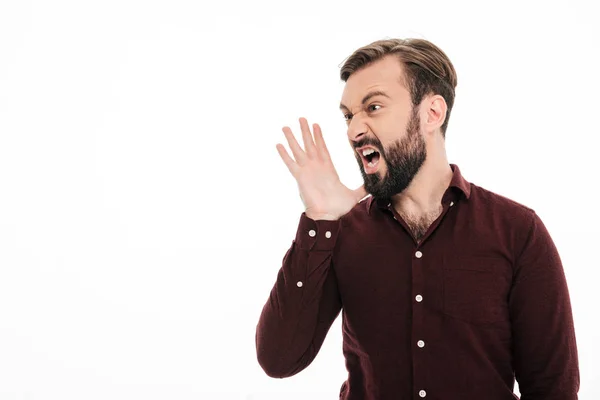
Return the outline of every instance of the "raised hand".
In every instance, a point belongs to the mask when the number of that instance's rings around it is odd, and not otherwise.
[[[302,118],[299,119],[304,145],[304,151],[296,140],[290,128],[286,126],[282,128],[294,157],[293,160],[288,154],[284,146],[278,143],[276,147],[282,159],[297,182],[300,191],[300,195],[305,207],[306,216],[314,220],[324,219],[329,220],[336,220],[350,211],[367,193],[362,184],[358,189],[352,190],[342,184],[333,164],[322,135],[321,129],[318,124],[313,124],[314,136],[314,141],[306,119]]]

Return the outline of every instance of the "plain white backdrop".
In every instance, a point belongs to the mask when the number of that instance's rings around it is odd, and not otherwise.
[[[280,128],[289,124],[299,140],[299,116],[320,124],[342,182],[355,189],[362,181],[338,107],[343,87],[338,74],[342,62],[358,47],[386,37],[421,37],[436,43],[449,55],[458,73],[457,95],[447,134],[448,160],[459,165],[467,180],[533,208],[542,217],[560,251],[571,293],[581,365],[581,400],[600,399],[599,248],[598,178],[600,37],[598,5],[593,1],[377,1],[230,2],[143,0],[78,1],[0,1],[0,399],[86,399],[335,400],[346,375],[341,344],[341,316],[335,321],[316,360],[298,375],[284,380],[268,378],[256,361],[254,329],[285,254],[292,242],[303,206],[294,180],[276,152],[276,143],[287,144]]]

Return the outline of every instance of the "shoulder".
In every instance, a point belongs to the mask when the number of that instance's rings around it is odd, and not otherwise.
[[[513,199],[471,183],[470,211],[469,216],[479,219],[482,225],[486,225],[498,232],[502,232],[506,234],[506,238],[511,242],[515,251],[522,247],[523,243],[527,241],[531,234],[533,228],[540,220],[534,209],[524,204]]]
[[[482,207],[493,213],[502,213],[506,215],[510,218],[522,218],[528,221],[530,221],[535,211],[530,207],[513,199],[472,183],[471,184],[471,196],[469,202],[472,202],[474,207]]]

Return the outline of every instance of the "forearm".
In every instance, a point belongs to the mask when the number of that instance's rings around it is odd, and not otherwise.
[[[263,308],[256,330],[256,344],[258,361],[267,374],[274,377],[286,377],[298,373],[310,364],[318,352],[331,325],[339,313],[341,306],[334,273],[331,265],[333,250],[339,229],[339,221],[315,221],[302,215],[296,238],[284,258],[275,283]]]

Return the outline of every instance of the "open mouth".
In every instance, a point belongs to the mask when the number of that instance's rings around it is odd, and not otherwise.
[[[381,157],[379,152],[373,148],[367,148],[365,149],[359,150],[359,152],[363,161],[363,165],[366,173],[368,174],[376,172],[378,168],[379,162]]]

